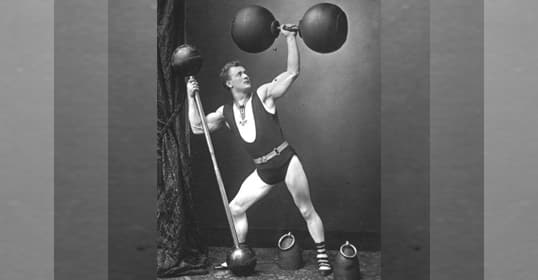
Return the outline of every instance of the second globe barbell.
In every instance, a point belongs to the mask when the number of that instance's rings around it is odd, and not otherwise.
[[[298,32],[307,46],[314,51],[322,53],[329,53],[338,50],[346,41],[348,30],[347,16],[341,8],[333,4],[327,3],[322,3],[313,6],[307,10],[297,26],[293,30]],[[249,5],[239,10],[236,14],[232,22],[231,29],[231,35],[233,40],[241,50],[251,53],[259,53],[269,48],[279,34],[280,24],[269,10],[263,7],[256,5]]]

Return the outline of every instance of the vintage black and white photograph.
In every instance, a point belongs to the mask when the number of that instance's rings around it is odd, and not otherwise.
[[[310,1],[158,1],[158,117],[159,186],[157,220],[160,237],[158,243],[158,277],[165,278],[193,275],[191,279],[231,278],[244,276],[251,279],[380,279],[380,113],[379,1],[337,1],[322,3]]]
[[[109,0],[1,0],[0,104],[0,280],[198,280],[221,279],[270,280],[522,280],[537,279],[538,152],[537,69],[536,1],[482,0]]]

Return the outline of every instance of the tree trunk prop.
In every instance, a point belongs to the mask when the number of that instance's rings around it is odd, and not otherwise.
[[[173,50],[184,42],[184,0],[158,0],[157,24],[158,82],[157,98],[158,114],[158,183],[157,224],[159,235],[157,247],[157,275],[162,278],[208,273],[207,248],[201,242],[198,227],[195,220],[191,190],[191,171],[189,143],[190,129],[187,123],[187,111],[185,85],[183,79],[175,76],[170,61]]]

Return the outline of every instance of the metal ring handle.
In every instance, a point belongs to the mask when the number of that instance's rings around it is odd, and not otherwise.
[[[282,235],[279,240],[277,246],[278,244],[279,249],[286,251],[287,250],[291,249],[295,244],[295,236],[289,232],[289,233]],[[285,237],[291,237],[292,239],[292,241],[290,245],[284,248],[281,247],[281,244]]]
[[[349,259],[354,258],[356,257],[358,252],[356,247],[353,245],[348,242],[350,241],[346,241],[346,243],[342,245],[341,246],[339,252],[340,250],[340,254],[344,256],[344,257]],[[348,255],[343,251],[344,247],[351,247],[353,249],[353,253],[352,255]]]

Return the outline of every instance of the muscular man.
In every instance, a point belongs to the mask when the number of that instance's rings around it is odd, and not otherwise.
[[[251,82],[244,66],[237,61],[230,62],[224,65],[220,74],[223,85],[232,95],[234,101],[220,107],[215,111],[206,116],[209,131],[214,131],[226,125],[243,145],[255,164],[256,168],[243,182],[237,194],[230,203],[230,207],[238,237],[240,243],[245,243],[248,227],[246,212],[248,208],[268,193],[276,183],[284,182],[292,196],[297,207],[305,220],[310,234],[316,244],[318,268],[323,275],[331,274],[332,269],[329,263],[324,241],[324,230],[322,222],[311,201],[308,182],[300,160],[292,148],[284,138],[279,122],[275,101],[284,96],[299,74],[299,55],[296,40],[296,32],[285,31],[282,27],[281,34],[286,38],[288,53],[286,71],[280,74],[270,82],[262,85],[253,92]],[[198,111],[194,99],[194,94],[199,88],[197,81],[191,78],[186,85],[189,98],[189,119],[193,133],[202,134],[203,130]],[[226,262],[217,268],[226,268]]]

